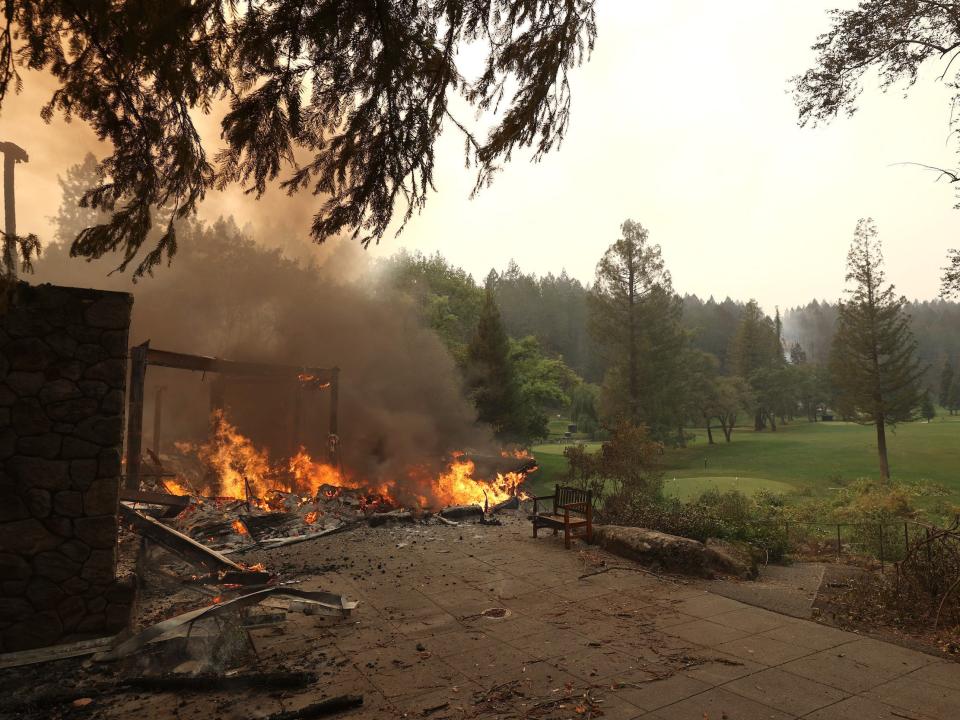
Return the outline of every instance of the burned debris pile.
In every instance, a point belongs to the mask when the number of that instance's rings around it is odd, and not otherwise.
[[[221,431],[221,448],[149,457],[141,471],[140,489],[122,491],[118,514],[121,548],[134,549],[141,588],[131,626],[108,642],[85,642],[46,657],[42,652],[22,657],[23,664],[65,657],[88,657],[91,668],[113,667],[105,681],[98,675],[67,693],[61,689],[9,699],[6,704],[26,716],[41,716],[49,706],[81,702],[96,693],[162,692],[179,687],[197,692],[237,685],[261,687],[305,682],[302,678],[260,663],[249,634],[252,630],[283,627],[292,613],[316,616],[325,622],[337,624],[349,619],[358,604],[332,587],[309,591],[297,585],[317,577],[287,573],[282,562],[271,568],[270,550],[362,527],[385,528],[395,524],[450,525],[497,523],[497,512],[518,507],[523,491],[520,483],[535,466],[528,458],[455,456],[436,483],[448,488],[446,497],[463,500],[444,507],[400,503],[398,488],[385,485],[372,489],[325,465],[320,471],[303,459],[275,466],[261,456],[247,454],[251,446],[235,439],[227,452]],[[359,705],[363,697],[347,695],[328,698],[306,709],[315,717]],[[472,479],[478,467],[495,479],[491,483]],[[242,489],[240,497],[229,497],[215,491]],[[247,554],[256,552],[259,562],[245,562]],[[509,477],[513,494],[501,492]],[[457,483],[463,483],[464,492],[456,494]]]

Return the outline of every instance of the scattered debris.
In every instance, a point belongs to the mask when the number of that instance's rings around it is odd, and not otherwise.
[[[311,718],[324,717],[347,710],[362,706],[364,697],[356,695],[341,695],[324,700],[297,710],[280,712],[269,716],[266,720],[307,720]]]
[[[108,651],[94,656],[94,660],[101,662],[116,660],[136,652],[149,643],[160,638],[184,625],[203,619],[234,611],[260,602],[271,596],[285,595],[290,597],[314,601],[326,609],[347,617],[356,606],[357,602],[347,601],[341,596],[330,593],[302,591],[287,587],[271,587],[181,614],[155,624],[115,645]]]
[[[35,649],[0,654],[0,669],[12,668],[94,654],[106,650],[115,639],[111,636],[89,640],[83,640],[78,642]]]
[[[251,688],[275,690],[303,688],[316,682],[318,678],[316,673],[308,672],[272,671],[264,672],[239,673],[232,675],[222,675],[210,673],[186,674],[169,673],[158,676],[145,676],[129,678],[120,681],[120,685],[142,690],[163,691],[172,691],[183,690],[195,692],[218,691],[222,690],[235,691]]]
[[[243,568],[232,560],[172,528],[121,503],[119,507],[120,517],[131,524],[135,532],[190,562],[198,565],[212,572],[227,570],[243,573]]]

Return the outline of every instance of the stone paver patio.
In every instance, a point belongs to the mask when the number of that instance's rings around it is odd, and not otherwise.
[[[147,712],[162,718],[173,707],[178,717],[256,717],[304,706],[327,694],[364,693],[364,708],[343,715],[347,718],[598,717],[597,707],[608,720],[776,720],[794,718],[817,720],[954,720],[960,716],[960,665],[818,624],[755,608],[704,590],[696,583],[675,582],[632,571],[612,570],[580,579],[602,559],[618,567],[630,564],[582,545],[565,552],[562,540],[547,533],[535,541],[529,535],[529,524],[511,517],[502,526],[409,526],[345,533],[263,554],[269,566],[293,571],[338,562],[338,571],[317,575],[300,587],[337,591],[362,602],[351,621],[332,625],[327,619],[292,614],[282,631],[266,629],[253,631],[260,661],[323,672],[321,685],[309,693],[280,697],[251,694],[244,698],[134,698],[110,708],[108,716],[121,717]],[[491,618],[482,614],[495,607],[507,610],[504,618]],[[591,707],[576,699],[588,691],[596,703]]]

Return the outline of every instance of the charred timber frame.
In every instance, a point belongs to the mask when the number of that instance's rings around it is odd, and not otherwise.
[[[330,388],[329,439],[332,463],[337,464],[339,459],[333,455],[338,448],[338,414],[339,368],[302,367],[252,362],[236,361],[149,348],[149,340],[130,349],[131,370],[128,404],[125,488],[129,490],[139,490],[141,457],[145,382],[147,367],[152,366],[247,377],[292,381],[296,382],[295,421],[295,433],[299,434],[300,394],[305,384],[302,380],[305,375],[309,377],[309,385],[318,389]],[[211,410],[222,406],[222,390],[215,380],[211,385]],[[292,442],[297,443],[298,438],[294,437]]]

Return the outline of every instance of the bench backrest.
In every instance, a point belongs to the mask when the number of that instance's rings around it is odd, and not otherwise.
[[[562,506],[575,503],[585,503],[586,511],[576,510],[570,511],[582,514],[588,514],[592,509],[592,491],[566,486],[560,486],[559,484],[555,486],[554,506],[556,512],[562,514]]]

